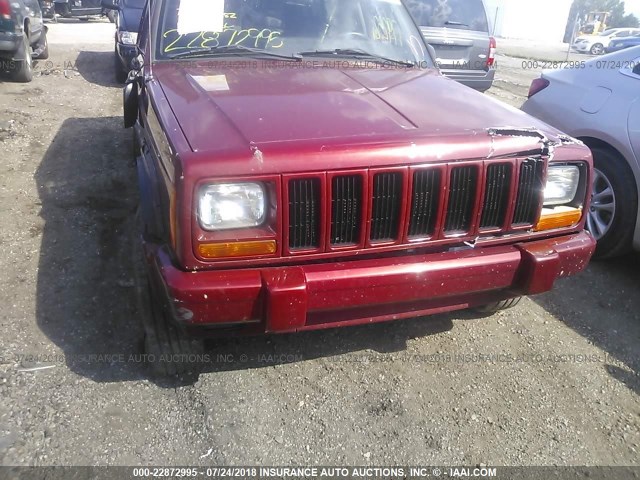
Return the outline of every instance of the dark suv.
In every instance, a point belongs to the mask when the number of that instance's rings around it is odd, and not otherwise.
[[[485,5],[482,0],[405,0],[406,5],[414,17],[428,43],[434,47],[436,54],[436,61],[443,74],[479,91],[487,91],[492,85],[495,73],[494,64],[496,45],[495,39],[490,35]]]
[[[112,11],[117,11],[115,18],[116,27],[114,53],[115,51],[115,76],[117,81],[121,83],[124,82],[130,69],[131,61],[137,53],[136,46],[138,32],[140,21],[146,0],[123,0],[116,2],[108,0],[102,0],[102,7]]]
[[[8,70],[16,81],[27,82],[32,81],[32,58],[44,59],[48,58],[48,46],[46,34],[46,28],[43,23],[42,12],[38,0],[0,0],[0,58],[2,62],[0,70]]]

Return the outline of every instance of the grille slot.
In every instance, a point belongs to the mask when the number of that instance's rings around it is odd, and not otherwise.
[[[398,169],[353,170],[349,172],[326,172],[287,179],[285,196],[289,222],[283,226],[289,253],[308,254],[331,251],[332,247],[365,248],[388,242],[398,242],[407,235],[404,241],[407,245],[442,238],[455,238],[470,234],[529,229],[536,221],[542,201],[546,163],[542,156],[533,156],[524,160],[506,158],[483,162],[451,163]],[[475,204],[482,192],[482,201],[480,205]],[[322,175],[329,179],[325,187]],[[411,172],[411,179],[406,178],[407,172]]]
[[[487,168],[485,193],[480,228],[499,228],[504,225],[506,213],[508,208],[509,195],[512,173],[512,168],[511,164],[494,164]]]
[[[320,180],[317,178],[309,179],[297,179],[289,181],[289,246],[291,250],[300,249],[318,248],[320,236],[320,215],[321,209]]]
[[[449,201],[446,214],[445,233],[461,233],[466,232],[470,229],[477,188],[478,172],[477,168],[473,166],[466,166],[453,168],[451,172],[449,194]]]
[[[374,176],[373,185],[373,197],[371,223],[370,240],[375,241],[395,240],[397,238],[400,218],[400,212],[402,201],[402,173],[381,173]]]
[[[349,245],[359,243],[361,231],[362,209],[362,190],[363,180],[361,176],[357,175],[339,176],[333,178],[332,183],[331,205],[332,209],[331,226],[331,245]]]
[[[536,219],[543,192],[543,181],[544,161],[539,159],[528,159],[521,164],[520,171],[520,177],[518,183],[518,191],[515,210],[513,220],[513,225],[519,226],[524,225],[531,225]]]
[[[433,169],[416,171],[413,177],[413,189],[411,201],[411,210],[408,233],[409,237],[427,237],[434,234],[438,211],[441,185],[441,171]]]

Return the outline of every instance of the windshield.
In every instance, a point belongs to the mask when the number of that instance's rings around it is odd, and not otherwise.
[[[614,29],[610,29],[601,33],[601,36],[609,36],[614,34],[618,31]]]
[[[488,32],[488,27],[487,18],[482,0],[405,0],[405,4],[416,20],[419,26],[428,27],[443,27],[463,29],[486,32]]]
[[[400,0],[276,0],[166,0],[162,8],[156,50],[158,58],[187,57],[191,54],[216,54],[215,48],[220,48],[217,54],[241,55],[240,48],[246,48],[245,55],[268,54],[277,54],[281,56],[293,56],[306,52],[329,52],[339,49],[337,53],[346,54],[346,50],[364,52],[396,61],[431,65],[420,33]]]

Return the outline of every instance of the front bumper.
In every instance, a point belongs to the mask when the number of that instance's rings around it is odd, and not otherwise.
[[[591,47],[591,45],[587,44],[572,44],[571,49],[577,52],[581,53],[585,53],[590,51]]]
[[[116,42],[116,51],[125,72],[129,72],[131,68],[131,61],[136,55],[136,46],[134,45],[124,44],[120,42]]]
[[[147,244],[145,248],[154,296],[168,306],[175,321],[187,327],[204,326],[211,327],[244,326],[253,333],[274,333],[299,331],[392,320],[472,307],[516,296],[541,293],[551,289],[556,279],[578,273],[585,268],[595,249],[595,242],[589,233],[583,232],[555,238],[509,245],[430,254],[269,268],[186,272],[173,267],[167,250]]]

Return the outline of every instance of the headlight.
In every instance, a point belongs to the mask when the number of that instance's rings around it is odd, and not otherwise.
[[[581,168],[574,165],[549,166],[544,194],[544,204],[538,224],[534,227],[534,231],[543,231],[574,226],[578,224],[583,215],[582,201],[585,194],[585,182],[581,180]]]
[[[266,212],[264,187],[257,183],[239,183],[235,184],[210,184],[200,190],[198,209],[199,222],[203,229],[212,231],[254,227],[261,225],[264,221]]]
[[[548,170],[547,182],[544,193],[544,206],[553,206],[569,204],[575,199],[580,181],[580,169],[576,166],[551,166]]]
[[[121,31],[119,32],[118,33],[118,38],[120,43],[127,45],[135,45],[137,42],[137,36],[138,36],[137,32]]]

